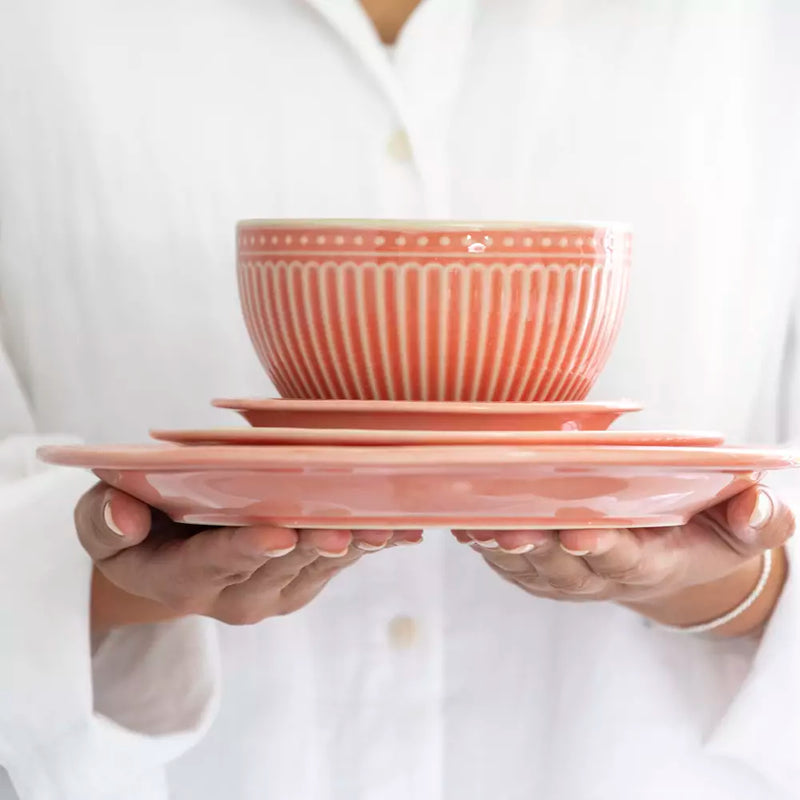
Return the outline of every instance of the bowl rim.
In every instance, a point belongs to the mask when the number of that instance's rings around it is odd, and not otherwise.
[[[632,224],[627,222],[576,220],[533,220],[529,221],[499,220],[463,220],[457,219],[447,220],[412,218],[408,219],[326,218],[280,218],[268,219],[252,218],[240,220],[236,223],[237,230],[256,228],[360,228],[368,230],[390,229],[399,231],[410,230],[428,230],[462,232],[466,231],[527,230],[548,230],[552,229],[581,231],[591,229],[611,229],[623,232],[632,232],[633,228]]]

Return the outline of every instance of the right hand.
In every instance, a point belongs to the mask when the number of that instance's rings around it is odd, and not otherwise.
[[[75,520],[79,539],[96,566],[92,600],[94,630],[105,629],[128,623],[153,621],[191,614],[210,616],[230,624],[251,624],[267,618],[294,612],[310,602],[335,575],[367,553],[402,544],[414,544],[421,540],[421,531],[401,531],[296,530],[258,526],[231,528],[208,528],[171,522],[165,515],[130,496],[100,482],[82,497],[75,508]]]

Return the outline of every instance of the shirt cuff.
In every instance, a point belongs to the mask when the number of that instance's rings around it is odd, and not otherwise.
[[[791,539],[787,547],[789,569],[783,592],[763,633],[749,672],[736,696],[707,742],[709,754],[730,758],[746,764],[763,776],[774,787],[794,797],[800,785],[800,581],[796,573],[800,567],[800,542]]]
[[[13,481],[7,473],[0,485],[0,561],[6,566],[0,586],[0,761],[5,766],[20,797],[26,800],[87,800],[127,797],[127,788],[185,751],[204,733],[214,715],[218,700],[219,672],[217,649],[212,621],[196,618],[117,630],[107,636],[92,659],[90,643],[90,588],[92,564],[76,538],[72,511],[79,496],[95,482],[85,472],[50,468]]]

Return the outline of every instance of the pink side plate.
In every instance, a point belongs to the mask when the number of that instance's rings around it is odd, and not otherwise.
[[[266,524],[285,527],[416,529],[434,527],[470,529],[556,529],[598,527],[655,527],[680,525],[699,512],[756,483],[766,471],[800,466],[800,452],[721,448],[639,447],[540,447],[498,446],[476,447],[184,447],[168,446],[100,447],[63,446],[41,448],[39,456],[50,463],[91,469],[103,480],[166,512],[173,520],[204,525]]]
[[[253,427],[341,428],[350,429],[437,430],[452,431],[475,430],[533,431],[538,430],[605,430],[623,414],[640,411],[642,405],[626,400],[615,402],[515,402],[503,403],[412,401],[244,399],[217,399],[212,402],[215,407],[237,411]]]
[[[503,445],[619,446],[718,446],[725,440],[720,434],[671,431],[514,431],[491,431],[471,430],[463,431],[320,428],[254,428],[243,427],[199,430],[151,430],[150,435],[156,440],[187,445],[273,445],[388,446]]]

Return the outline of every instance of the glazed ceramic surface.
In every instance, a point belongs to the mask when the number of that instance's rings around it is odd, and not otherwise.
[[[261,428],[246,427],[197,430],[153,430],[150,435],[157,440],[190,445],[337,445],[342,446],[477,445],[507,444],[514,445],[611,446],[716,446],[724,442],[721,435],[712,433],[637,431],[467,431],[346,429],[342,428]]]
[[[66,446],[42,448],[39,456],[48,462],[91,469],[103,480],[166,512],[173,520],[210,525],[266,524],[289,527],[360,528],[394,528],[444,527],[468,529],[499,529],[668,526],[681,524],[700,511],[722,501],[757,481],[765,471],[800,465],[800,453],[720,448],[637,447],[370,447],[190,447],[169,446],[103,447]]]
[[[238,226],[238,281],[246,324],[257,353],[281,396],[289,398],[498,401],[579,401],[587,395],[608,358],[622,318],[631,258],[631,235],[625,226],[585,224],[510,224],[323,221],[249,222]]]
[[[457,431],[480,430],[526,431],[547,430],[605,430],[623,414],[640,411],[642,405],[628,401],[601,403],[578,402],[562,403],[489,403],[386,401],[314,401],[275,399],[220,399],[212,402],[216,407],[237,411],[254,427],[280,427]]]

